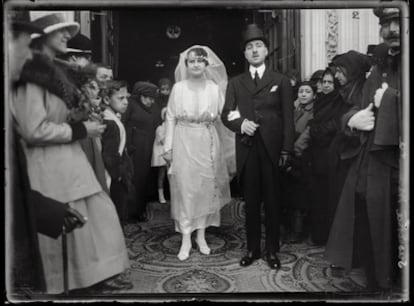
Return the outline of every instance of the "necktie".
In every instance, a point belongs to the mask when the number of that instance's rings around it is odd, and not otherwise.
[[[259,75],[257,70],[256,69],[254,80],[254,82],[257,88],[260,79]]]

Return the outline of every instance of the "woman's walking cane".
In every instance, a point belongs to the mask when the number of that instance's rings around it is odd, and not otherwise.
[[[63,224],[62,233],[62,245],[63,265],[63,276],[64,294],[67,295],[69,294],[68,285],[68,263],[67,244],[67,240],[66,229],[64,225]]]

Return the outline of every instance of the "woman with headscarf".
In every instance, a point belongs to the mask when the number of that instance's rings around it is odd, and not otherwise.
[[[68,289],[85,288],[123,272],[129,265],[125,242],[113,203],[98,182],[92,169],[78,141],[87,136],[98,137],[106,126],[91,121],[69,122],[70,110],[79,103],[79,93],[75,85],[70,82],[64,71],[54,60],[57,54],[65,52],[68,40],[79,31],[79,23],[65,21],[63,14],[51,11],[32,11],[34,21],[43,29],[44,34],[36,36],[34,41],[37,52],[32,61],[25,65],[19,85],[16,90],[15,102],[11,111],[16,121],[17,129],[22,138],[22,143],[27,160],[28,174],[31,188],[54,200],[64,203],[75,209],[87,218],[87,224],[67,235],[67,257]],[[45,273],[47,293],[62,293],[63,286],[62,238],[54,239],[39,233],[38,237],[41,256]],[[110,280],[106,283],[111,289],[132,287],[131,283],[127,284],[118,277],[118,281]]]
[[[340,129],[340,120],[341,116],[349,107],[343,100],[338,90],[339,85],[334,76],[334,72],[328,67],[322,75],[322,91],[318,96],[314,104],[313,113],[313,119],[310,123],[310,138],[311,171],[312,175],[311,182],[310,234],[310,242],[319,245],[323,245],[327,238],[331,221],[332,210],[334,211],[336,206],[329,202],[330,185],[329,173],[331,173],[328,162],[331,158],[329,148],[334,138]]]
[[[179,62],[175,72],[176,82],[172,90],[168,104],[166,124],[166,137],[164,146],[165,158],[170,165],[169,176],[171,195],[171,213],[175,223],[175,231],[182,233],[182,242],[178,256],[179,260],[187,260],[191,249],[191,233],[197,229],[196,242],[201,253],[208,255],[211,251],[205,239],[205,229],[210,226],[220,226],[220,209],[231,200],[229,171],[226,164],[226,158],[234,160],[234,136],[220,123],[220,116],[224,101],[224,91],[227,81],[225,66],[209,47],[195,45],[181,53]],[[220,140],[227,135],[228,141]]]
[[[371,60],[367,55],[351,50],[346,53],[335,56],[332,62],[332,68],[335,72],[335,77],[340,84],[339,93],[345,105],[338,113],[339,118],[356,105],[360,105],[362,98],[362,91],[366,78],[366,73],[371,69]],[[330,209],[328,219],[332,222],[343,186],[349,169],[351,160],[347,159],[341,155],[346,148],[355,147],[359,145],[359,138],[346,136],[342,132],[338,130],[333,139],[329,147],[329,157],[328,161],[329,171],[329,180],[330,184],[329,191],[329,205]],[[323,236],[325,243],[329,233],[330,232],[326,232]]]

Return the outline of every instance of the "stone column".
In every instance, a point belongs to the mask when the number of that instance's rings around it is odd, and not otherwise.
[[[317,9],[313,10],[301,10],[300,19],[301,17],[301,76],[302,80],[306,80],[310,78],[311,74],[316,70],[325,68],[327,64],[325,43],[326,39],[326,31],[325,10],[321,10]]]

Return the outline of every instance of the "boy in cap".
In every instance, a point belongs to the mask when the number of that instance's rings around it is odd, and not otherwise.
[[[109,173],[110,177],[110,194],[116,208],[121,225],[125,227],[127,219],[127,198],[128,192],[133,192],[130,189],[132,177],[132,171],[131,162],[127,153],[126,146],[126,135],[125,128],[120,119],[122,114],[126,111],[128,104],[128,99],[127,83],[124,81],[118,81],[112,80],[107,82],[106,87],[102,92],[103,101],[106,106],[104,113],[104,121],[107,127],[102,135],[102,154],[105,167]]]
[[[397,254],[398,246],[396,219],[398,212],[399,180],[399,162],[401,139],[401,101],[400,96],[401,88],[400,31],[399,8],[380,8],[374,9],[374,14],[378,17],[381,25],[380,33],[385,43],[388,47],[381,56],[383,59],[373,69],[364,86],[360,105],[356,106],[342,117],[343,129],[344,133],[350,137],[357,140],[357,145],[349,148],[343,153],[341,157],[353,159],[345,182],[326,249],[326,257],[334,264],[348,269],[352,268],[357,259],[361,263],[367,275],[368,289],[389,289],[393,287],[397,271]],[[358,250],[359,258],[354,258],[354,250]]]
[[[244,33],[242,46],[245,57],[250,66],[248,71],[230,80],[227,87],[225,103],[221,118],[224,124],[231,130],[236,133],[236,152],[237,176],[243,190],[246,208],[247,252],[240,262],[240,266],[248,266],[261,257],[261,203],[264,202],[265,216],[265,258],[271,269],[280,269],[280,261],[276,254],[279,250],[280,204],[280,193],[279,189],[280,179],[279,171],[288,167],[290,157],[293,150],[294,133],[292,91],[289,78],[266,67],[265,60],[268,54],[268,42],[260,28],[254,24],[250,24]]]
[[[131,207],[131,210],[135,210],[137,214],[137,218],[139,222],[144,222],[148,221],[146,210],[148,185],[148,181],[150,180],[152,151],[153,145],[155,138],[155,131],[158,125],[158,119],[159,115],[154,109],[153,105],[158,95],[158,87],[150,82],[136,82],[133,87],[132,94],[129,99],[128,107],[126,112],[123,116],[123,121],[125,124],[127,136],[127,150],[131,155],[134,165],[136,200],[135,207]]]

